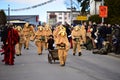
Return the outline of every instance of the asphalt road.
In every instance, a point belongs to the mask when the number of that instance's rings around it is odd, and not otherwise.
[[[22,56],[16,56],[15,61],[15,65],[11,66],[7,65],[5,65],[0,61],[0,80],[120,80],[120,58],[117,58],[112,56],[106,55],[92,54],[92,51],[82,50],[82,56],[73,56],[72,54],[72,50],[69,50],[69,53],[67,59],[66,65],[65,67],[61,67],[59,64],[59,60],[55,62],[57,63],[51,64],[50,63],[49,65],[47,56],[48,52],[47,50],[44,50],[43,55],[37,55],[36,47],[35,46],[33,42],[30,43],[30,48],[31,49],[27,50],[22,49]],[[0,60],[2,60],[3,58],[3,54],[1,57],[0,55]]]

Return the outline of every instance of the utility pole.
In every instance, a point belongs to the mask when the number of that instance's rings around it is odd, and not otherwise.
[[[10,22],[10,5],[8,5],[8,25]]]
[[[102,6],[104,6],[104,0],[102,0]],[[104,23],[104,17],[102,17],[102,23]]]
[[[73,19],[72,10],[73,6],[72,8],[72,0],[71,1],[71,12],[70,13],[71,17],[69,18],[72,19],[70,21],[72,26],[73,21],[72,20]]]

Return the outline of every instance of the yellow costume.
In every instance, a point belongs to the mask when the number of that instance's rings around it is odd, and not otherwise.
[[[35,44],[37,47],[38,56],[39,55],[43,54],[42,53],[43,48],[45,40],[45,36],[43,27],[42,26],[38,26],[38,29],[35,34]]]
[[[67,56],[68,53],[67,53],[69,49],[70,48],[69,43],[67,36],[67,34],[65,30],[66,29],[61,29],[58,33],[57,38],[57,42],[56,43],[58,50],[58,54],[60,62],[61,67],[62,66],[65,66],[65,64]]]
[[[15,29],[17,30],[20,37],[19,43],[16,44],[16,54],[17,56],[21,55],[22,44],[24,44],[25,40],[25,39],[22,32],[22,28],[19,26],[18,25]]]
[[[25,47],[23,48],[29,49],[29,45],[31,34],[32,32],[34,35],[35,31],[34,28],[30,26],[29,27],[29,23],[27,23],[24,25],[23,32],[24,36],[26,40],[25,41],[25,45],[24,43]]]
[[[86,43],[86,30],[84,25],[82,25],[80,29],[81,31],[82,38],[84,43]]]
[[[52,31],[49,25],[47,24],[46,23],[44,32],[45,34],[45,49],[48,49],[48,43],[47,43],[50,35],[52,35]]]
[[[81,53],[81,45],[80,47],[82,40],[82,36],[81,32],[80,27],[78,24],[77,27],[76,25],[72,31],[71,36],[72,36],[73,48],[73,55],[77,54],[76,53],[76,48],[78,50],[78,54],[80,57]]]

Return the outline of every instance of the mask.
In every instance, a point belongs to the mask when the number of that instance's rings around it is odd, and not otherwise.
[[[61,36],[65,36],[65,32],[61,32]]]
[[[76,31],[80,30],[78,29],[80,28],[75,28]]]
[[[42,28],[39,28],[40,31],[42,31]]]

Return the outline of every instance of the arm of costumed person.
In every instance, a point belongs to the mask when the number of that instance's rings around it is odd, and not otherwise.
[[[20,41],[20,37],[17,30],[13,29],[13,34],[14,38],[13,36],[14,44],[15,45]]]

